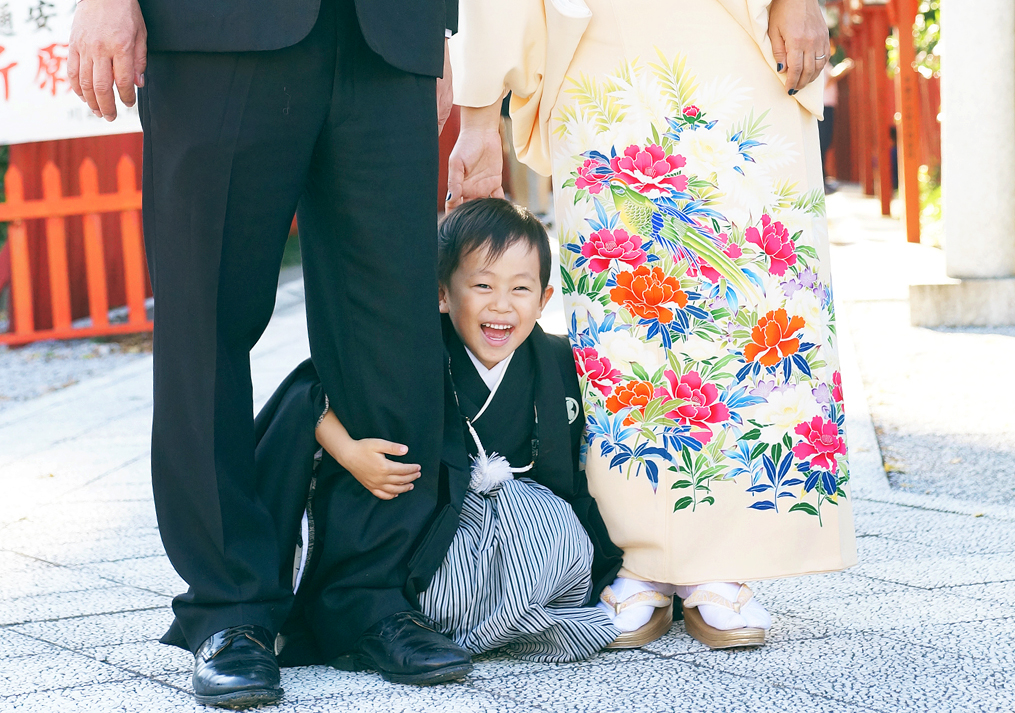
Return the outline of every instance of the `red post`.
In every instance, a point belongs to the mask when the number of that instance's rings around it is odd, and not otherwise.
[[[901,124],[898,131],[899,183],[900,193],[904,201],[904,218],[908,243],[920,243],[920,208],[918,175],[920,160],[920,90],[917,73],[914,68],[915,54],[913,31],[917,9],[916,0],[895,0],[899,54],[899,66],[896,81],[896,96],[901,115]]]
[[[108,325],[108,300],[101,218],[99,214],[92,213],[83,215],[83,227],[87,284],[88,288],[89,308],[93,327],[104,327]],[[88,199],[93,199],[99,194],[98,173],[96,165],[89,157],[82,161],[79,171],[81,197]]]
[[[71,313],[65,223],[65,217],[52,217],[46,219],[46,239],[48,258],[53,330],[57,331],[69,330],[71,326]],[[50,205],[60,205],[62,194],[60,172],[52,162],[46,164],[42,172],[44,201]]]
[[[10,247],[11,263],[11,292],[15,331],[16,335],[30,335],[34,330],[34,319],[30,264],[28,246],[27,230],[23,220],[15,220],[8,225],[8,243]],[[5,176],[6,204],[14,208],[24,203],[24,193],[21,173],[15,166],[10,166]]]
[[[886,10],[884,6],[867,7],[871,19],[869,41],[871,63],[874,114],[874,145],[876,152],[878,167],[878,195],[880,199],[882,216],[891,216],[891,202],[894,192],[891,156],[890,129],[895,122],[889,107],[890,91],[887,74],[887,59],[885,41],[889,34]]]
[[[144,271],[146,267],[138,211],[131,210],[121,213],[121,234],[125,275],[125,285],[129,318],[129,324],[144,328],[148,323],[146,315]],[[125,154],[117,164],[117,182],[118,192],[126,198],[137,194],[135,167],[133,161]]]

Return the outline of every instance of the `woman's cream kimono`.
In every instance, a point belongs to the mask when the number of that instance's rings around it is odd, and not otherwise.
[[[675,584],[752,580],[842,569],[856,562],[832,296],[828,270],[823,187],[815,116],[821,113],[821,87],[814,83],[791,99],[776,68],[767,34],[768,1],[752,0],[461,0],[460,32],[451,43],[457,104],[488,107],[510,88],[514,141],[520,160],[553,178],[564,297],[588,421],[587,475],[612,538],[625,552],[625,571],[634,577]]]

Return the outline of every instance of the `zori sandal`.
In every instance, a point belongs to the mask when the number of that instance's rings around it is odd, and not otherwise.
[[[753,592],[745,585],[741,585],[735,601],[731,601],[720,595],[704,589],[697,589],[682,601],[686,631],[692,637],[712,649],[718,649],[760,646],[765,644],[766,634],[765,629],[748,627],[726,630],[719,629],[706,623],[698,609],[701,604],[727,608],[739,614],[741,609],[753,596]]]
[[[638,648],[658,639],[668,632],[673,622],[673,599],[656,591],[648,590],[639,592],[620,602],[611,587],[607,586],[599,598],[618,614],[627,609],[637,606],[648,606],[656,607],[648,622],[636,630],[622,633],[610,644],[605,647],[611,649],[623,649]]]

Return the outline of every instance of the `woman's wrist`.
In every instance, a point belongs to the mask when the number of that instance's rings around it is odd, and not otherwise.
[[[485,107],[461,107],[461,127],[463,131],[467,130],[484,131],[494,131],[499,132],[500,122],[500,112],[501,100]]]

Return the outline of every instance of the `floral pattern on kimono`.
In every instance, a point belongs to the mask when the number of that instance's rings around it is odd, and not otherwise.
[[[779,178],[779,170],[797,158],[797,151],[750,108],[749,91],[732,78],[717,78],[702,86],[680,57],[667,57],[657,50],[657,56],[623,62],[610,77],[573,77],[565,93],[572,99],[557,115],[556,185],[563,191],[558,201],[571,215],[559,216],[563,290],[570,314],[569,333],[580,375],[588,424],[586,447],[609,459],[610,472],[626,480],[647,479],[657,497],[672,497],[674,511],[699,512],[715,503],[714,483],[732,480],[750,495],[748,508],[778,517],[810,516],[821,526],[823,511],[845,499],[848,478],[840,372],[836,371],[836,338],[831,286],[819,268],[817,226],[825,210],[823,190],[802,191],[796,184]]]

